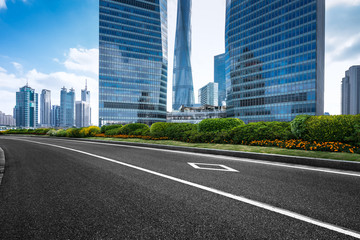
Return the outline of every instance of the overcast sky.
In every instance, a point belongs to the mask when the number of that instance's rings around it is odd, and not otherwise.
[[[28,82],[39,94],[43,88],[52,90],[52,104],[60,104],[60,87],[75,88],[78,101],[80,97],[80,90],[84,87],[86,78],[91,92],[92,115],[93,123],[97,125],[98,115],[98,0],[0,0],[0,111],[11,114],[16,103],[15,92]],[[340,114],[340,92],[341,80],[346,70],[353,65],[360,65],[360,0],[326,0],[327,5],[326,18],[326,55],[325,78],[325,111],[335,114]],[[224,52],[225,0],[193,0],[192,21],[192,66],[196,101],[198,89],[213,80],[213,57]],[[168,99],[168,110],[171,109],[172,70],[176,21],[176,0],[168,0],[169,54]]]

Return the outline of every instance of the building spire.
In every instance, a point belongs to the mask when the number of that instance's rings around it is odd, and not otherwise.
[[[87,91],[87,80],[86,78],[85,91]]]

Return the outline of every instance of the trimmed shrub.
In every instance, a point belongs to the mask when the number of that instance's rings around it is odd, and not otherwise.
[[[158,122],[153,124],[152,124],[150,129],[150,133],[152,137],[158,138],[162,137],[166,137],[165,132],[165,131],[167,128],[171,123],[162,122]]]
[[[231,137],[230,138],[234,143],[239,144],[244,141],[246,142],[264,140],[285,140],[292,139],[294,136],[291,131],[290,123],[286,122],[257,122],[255,123],[251,123],[234,128],[230,133]]]
[[[101,133],[104,133],[109,130],[114,129],[120,128],[123,126],[120,124],[114,124],[110,125],[103,125],[101,128]]]
[[[51,136],[56,136],[57,132],[57,130],[53,129],[51,129],[45,134]]]
[[[83,137],[82,133],[81,132],[83,128],[70,128],[66,130],[66,136],[69,137],[75,138],[79,138]]]
[[[66,130],[60,129],[61,130],[57,130],[56,133],[56,137],[66,137],[67,135],[67,134]]]
[[[90,127],[83,128],[81,129],[80,134],[83,137],[94,137],[95,135],[100,133],[100,128],[95,126],[88,126]]]
[[[107,136],[113,136],[122,134],[120,132],[120,131],[122,127],[118,128],[112,129],[106,131],[105,134]]]
[[[34,134],[39,135],[46,135],[47,132],[51,130],[52,129],[46,128],[39,128],[35,130],[34,129]]]
[[[291,131],[297,139],[305,139],[308,132],[307,125],[307,120],[312,117],[309,115],[297,115],[291,122]]]
[[[205,119],[201,121],[198,125],[198,128],[199,132],[219,132],[225,130],[230,130],[234,128],[245,124],[244,123],[242,120],[235,118],[218,118],[210,119],[212,118],[208,119]]]
[[[169,123],[164,131],[165,135],[164,137],[168,137],[169,139],[182,141],[188,137],[188,132],[195,131],[197,132],[197,126],[196,124],[186,123]]]
[[[309,141],[332,142],[352,142],[356,143],[359,141],[359,137],[360,115],[339,115],[335,116],[313,116],[309,118],[306,122],[306,128],[307,132],[304,139]]]
[[[149,126],[145,124],[141,123],[132,123],[123,126],[120,131],[120,134],[125,135],[135,135],[135,132],[138,130],[144,130],[142,131],[150,130]]]

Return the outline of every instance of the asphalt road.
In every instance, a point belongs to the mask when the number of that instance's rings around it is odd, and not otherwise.
[[[316,168],[302,169],[296,167],[270,164],[234,158],[147,148],[56,139],[25,137],[0,137],[0,146],[5,151],[6,161],[5,172],[0,189],[0,239],[351,239],[360,238],[360,173],[334,172]],[[194,168],[188,163],[220,164],[228,167],[232,171],[218,171],[212,169],[220,167],[210,165],[200,165],[212,170]]]

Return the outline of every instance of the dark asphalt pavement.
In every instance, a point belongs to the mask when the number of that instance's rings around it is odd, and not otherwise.
[[[0,146],[5,151],[6,161],[5,172],[0,189],[0,239],[355,239],[347,235],[317,225],[246,203],[157,175],[102,159],[96,156],[108,158],[189,182],[215,189],[309,217],[328,224],[346,228],[354,232],[360,232],[360,176],[355,176],[239,161],[232,158],[166,151],[127,146],[73,141],[53,138],[15,137],[0,137]],[[223,164],[238,171],[234,172],[195,169],[187,163]],[[83,153],[38,143],[50,144],[82,151]]]

